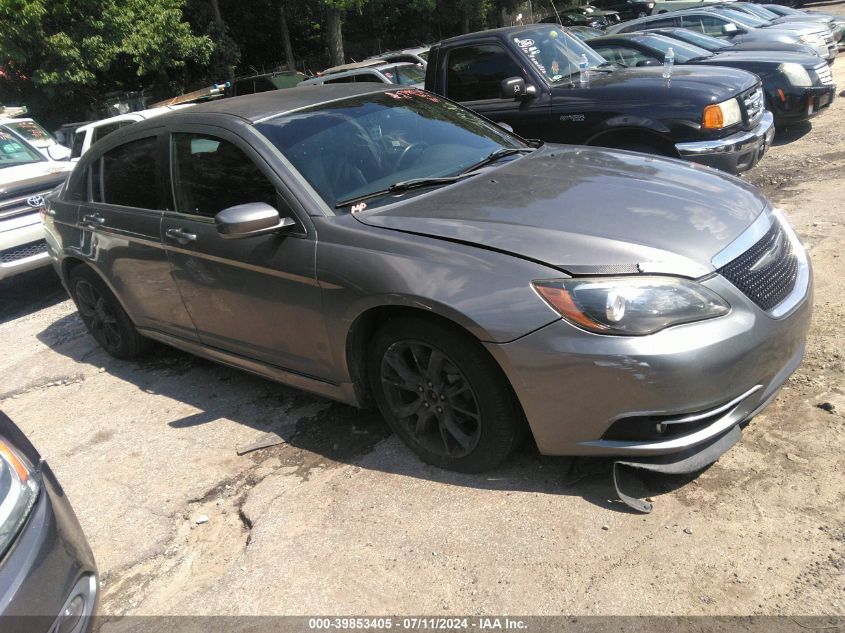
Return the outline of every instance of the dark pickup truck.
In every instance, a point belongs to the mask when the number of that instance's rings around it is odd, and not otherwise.
[[[720,67],[672,67],[669,78],[663,78],[663,67],[622,69],[614,66],[559,25],[542,24],[489,30],[444,40],[430,49],[425,89],[450,98],[496,122],[508,124],[521,136],[559,143],[584,144],[632,150],[686,159],[736,174],[752,168],[768,148],[774,134],[772,114],[765,109],[760,79],[748,72]],[[578,68],[585,60],[589,68],[585,73]]]

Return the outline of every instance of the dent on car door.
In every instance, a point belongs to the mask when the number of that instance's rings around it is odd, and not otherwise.
[[[203,344],[316,378],[327,376],[330,358],[321,311],[321,293],[315,277],[316,236],[292,210],[281,193],[282,183],[254,150],[235,135],[219,130],[208,132],[196,128],[172,133],[171,138],[171,173],[176,212],[166,214],[162,226],[162,234],[181,293]],[[297,222],[298,229],[238,239],[224,239],[216,228],[215,215],[228,207],[255,202],[266,203]]]
[[[79,220],[83,230],[83,249],[114,291],[137,326],[159,330],[196,340],[196,332],[178,293],[160,237],[160,227],[164,186],[160,148],[161,139],[154,135],[124,143],[109,150],[88,167],[89,191],[87,199],[80,204]]]

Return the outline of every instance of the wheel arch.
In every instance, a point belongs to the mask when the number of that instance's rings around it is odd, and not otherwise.
[[[610,127],[597,133],[585,141],[586,145],[612,148],[622,144],[642,144],[655,146],[662,150],[666,156],[680,157],[672,140],[660,130],[644,126],[629,126]]]

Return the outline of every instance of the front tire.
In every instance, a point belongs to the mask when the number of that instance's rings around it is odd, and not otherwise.
[[[82,320],[89,332],[105,351],[116,358],[127,360],[137,356],[146,349],[149,341],[139,334],[131,320],[108,287],[94,270],[84,265],[73,269],[68,277],[71,294]]]
[[[457,329],[425,319],[403,318],[387,324],[377,332],[370,345],[367,368],[370,387],[381,412],[393,431],[424,461],[442,468],[463,472],[479,472],[493,468],[505,460],[525,436],[526,425],[509,383],[499,367],[479,343]]]

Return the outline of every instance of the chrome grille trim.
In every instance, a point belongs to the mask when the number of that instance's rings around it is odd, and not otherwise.
[[[746,112],[748,122],[752,124],[756,123],[764,109],[764,99],[762,87],[759,86],[743,94],[741,98]]]
[[[46,197],[52,189],[30,193],[23,196],[5,200],[0,200],[0,220],[3,220],[31,213],[38,213],[38,208],[27,205],[27,201],[30,197],[39,196]]]

